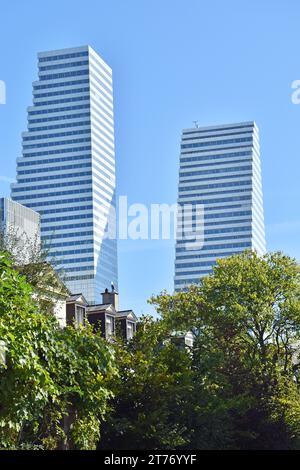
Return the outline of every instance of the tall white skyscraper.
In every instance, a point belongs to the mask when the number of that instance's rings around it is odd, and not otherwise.
[[[180,161],[178,202],[180,206],[188,204],[194,206],[201,204],[204,212],[203,225],[203,242],[200,249],[190,249],[190,241],[179,237],[176,242],[175,273],[174,286],[176,290],[181,290],[191,284],[199,282],[200,278],[212,272],[212,268],[218,258],[222,258],[239,253],[247,249],[252,249],[262,254],[266,251],[263,207],[263,202],[258,128],[254,122],[244,122],[242,123],[186,129],[182,131]],[[190,222],[179,214],[177,224],[179,235],[183,225],[192,227],[194,219],[190,216]]]
[[[117,241],[104,236],[104,232],[113,221],[115,206],[115,163],[112,70],[90,46],[38,53],[39,80],[33,83],[33,105],[28,108],[28,129],[23,134],[23,156],[17,159],[17,182],[12,185],[12,198],[41,214],[41,229],[42,239],[49,250],[49,259],[54,260],[56,269],[63,272],[65,282],[72,293],[82,293],[91,304],[101,301],[101,292],[113,282],[117,289]]]

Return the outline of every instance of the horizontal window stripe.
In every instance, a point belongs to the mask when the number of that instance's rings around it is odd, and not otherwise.
[[[68,213],[72,212],[89,211],[90,214],[90,216],[93,209],[93,207],[92,205],[88,205],[82,206],[78,205],[80,206],[67,207],[63,207],[50,209],[41,209],[37,211],[42,215],[48,214],[63,213],[63,212]]]
[[[50,237],[47,235],[45,235],[41,236],[41,239],[46,243],[50,243],[54,240],[64,238],[64,239],[71,238],[75,238],[73,237],[80,238],[86,236],[93,236],[93,233],[95,233],[91,230],[87,231],[84,231],[72,232],[64,234],[57,234],[53,235]],[[63,242],[66,243],[68,242]]]
[[[72,272],[89,271],[94,271],[94,265],[92,264],[88,266],[83,266],[72,268],[59,268],[61,269],[56,268],[57,271],[60,272]]]
[[[241,171],[247,171],[252,169],[252,165],[243,165],[245,166],[240,166],[234,167],[236,166],[220,168],[205,170],[189,172],[185,172],[181,171],[179,173],[179,177],[183,177],[185,178],[189,176],[208,175],[213,174],[226,173],[231,172],[233,173]]]
[[[72,220],[85,219],[89,219],[93,218],[93,214],[90,212],[91,213],[81,214],[71,215],[59,217],[51,217],[49,218],[43,217],[43,213],[42,216],[42,224],[44,224],[54,222],[60,222]]]
[[[94,261],[94,257],[85,257],[81,258],[77,257],[74,260],[74,258],[66,260],[53,260],[52,259],[51,264],[56,266],[68,264],[73,264],[77,263]],[[77,269],[79,271],[82,269],[79,265]]]
[[[65,174],[52,175],[40,177],[27,178],[19,179],[18,182],[21,183],[25,183],[38,181],[42,181],[56,179],[63,179],[79,177],[86,176],[92,176],[92,172],[90,171],[86,171],[88,172],[71,173]]]
[[[50,92],[36,93],[34,91],[33,97],[34,101],[41,98],[45,98],[55,96],[60,96],[72,94],[83,93],[89,93],[90,89],[89,87],[85,87],[77,88],[72,87],[72,88],[65,90],[54,91]]]
[[[205,266],[211,266],[216,264],[216,261],[206,261],[202,262],[200,261],[196,263],[181,263],[183,264],[176,263],[175,268],[175,269],[180,268],[190,268],[188,267],[195,268]],[[178,271],[177,274],[184,274],[182,273]]]
[[[52,61],[54,61],[66,59],[80,57],[85,57],[89,55],[88,51],[83,51],[79,52],[76,52],[63,54],[59,54],[51,56],[51,55],[43,57],[39,57],[39,59],[38,59],[40,63]]]
[[[89,61],[87,60],[80,60],[82,61],[70,62],[64,62],[57,64],[47,65],[43,66],[39,65],[39,71],[41,72],[51,70],[63,69],[68,68],[78,67],[85,66],[89,64]]]
[[[182,142],[185,142],[190,140],[205,139],[211,139],[215,138],[231,136],[240,135],[250,134],[252,137],[253,132],[250,128],[249,130],[230,132],[226,133],[226,132],[214,134],[213,132],[209,135],[195,135],[191,137],[185,137],[185,135],[182,136]]]
[[[48,114],[50,114],[76,110],[83,109],[90,109],[90,103],[88,102],[87,104],[69,106],[54,108],[50,108],[43,110],[32,110],[28,111],[28,116],[44,115],[46,119]]]
[[[225,174],[221,176],[214,176],[202,178],[193,178],[189,177],[185,178],[181,178],[179,184],[186,182],[201,182],[212,181],[217,181],[229,179],[245,178],[248,177],[248,181],[250,182],[251,181],[252,173],[246,173],[248,172],[244,173],[238,174],[233,174],[229,175]]]
[[[87,137],[89,138],[83,138],[73,139],[61,141],[47,142],[35,144],[28,145],[26,144],[23,145],[23,150],[28,149],[40,148],[44,148],[56,146],[62,146],[66,145],[77,144],[87,142],[85,143],[91,142],[91,137]],[[88,128],[85,133],[90,134],[90,130]],[[35,155],[37,154],[32,154]]]
[[[48,174],[52,172],[63,171],[72,169],[75,170],[81,169],[83,168],[88,169],[92,168],[92,163],[90,162],[87,162],[83,163],[71,165],[61,166],[52,167],[50,166],[46,168],[38,168],[30,170],[24,170],[18,171],[17,175],[24,175],[41,173],[45,173],[45,179],[47,179],[46,173],[47,174]],[[77,173],[74,173],[73,176],[77,176]],[[61,174],[60,177],[64,177],[64,174]],[[54,179],[55,177],[57,175],[54,175]],[[43,176],[40,178],[43,179]]]
[[[76,70],[68,72],[55,73],[43,75],[42,75],[38,78],[42,81],[51,80],[56,80],[62,78],[74,77],[78,76],[87,75],[89,74],[89,71],[87,67],[86,69],[82,70]]]
[[[244,195],[226,197],[207,199],[200,199],[203,198],[203,195],[195,194],[186,194],[184,195],[180,195],[180,200],[187,198],[191,199],[191,197],[198,197],[197,201],[194,200],[193,202],[197,202],[199,204],[204,204],[202,205],[209,204],[218,203],[222,203],[234,201],[248,201],[252,200],[252,196],[250,195],[242,196]]]
[[[87,128],[65,132],[54,133],[48,134],[28,135],[23,137],[23,142],[33,141],[38,140],[54,139],[76,135],[89,134],[91,133],[90,125],[89,123],[89,128]],[[40,146],[44,146],[46,144],[39,144]],[[80,125],[84,127],[82,124]],[[63,141],[64,143],[67,141]]]
[[[86,127],[91,125],[90,119],[85,121],[69,122],[65,123],[61,123],[57,125],[53,125],[37,127],[31,128],[25,133],[23,134],[26,134],[25,137],[30,136],[30,138],[33,138],[33,134],[37,132],[52,130],[68,128],[79,127]],[[48,134],[51,136],[54,134]]]
[[[40,101],[34,100],[34,107],[50,106],[62,104],[75,102],[84,101],[89,99],[89,94],[87,93],[86,92],[84,96],[76,96],[68,98],[64,98]]]
[[[248,142],[252,142],[253,139],[251,135],[251,137],[239,138],[233,139],[219,140],[215,140],[204,142],[200,142],[188,144],[181,144],[181,148],[184,149],[196,148],[200,147],[213,146],[223,145],[237,143]]]
[[[53,243],[48,241],[48,243],[44,243],[44,245],[43,245],[46,250],[51,248],[52,249],[56,248],[69,246],[86,245],[86,244],[89,245],[89,244],[93,245],[94,243],[93,239],[88,239],[84,240],[78,240],[66,242],[57,243]],[[79,236],[81,237],[82,235],[77,234],[78,238]]]
[[[84,248],[80,249],[66,250],[54,252],[55,251],[50,251],[51,256],[55,257],[57,256],[61,257],[62,256],[72,255],[79,254],[88,253],[92,253],[94,252],[94,248],[92,247],[90,248]],[[61,262],[63,262],[63,260],[58,260]]]
[[[61,226],[62,225],[54,227],[52,226],[41,227],[41,232],[51,231],[54,232],[58,230],[63,230],[75,228],[87,227],[91,227],[93,226],[93,222],[87,222],[83,223],[73,224],[68,224]]]
[[[190,170],[194,168],[196,169],[203,168],[212,169],[220,167],[225,167],[229,165],[244,164],[248,163],[248,164],[252,162],[251,158],[246,158],[242,159],[236,159],[238,160],[227,159],[223,161],[215,161],[207,162],[199,164],[200,163],[189,165],[181,165],[180,169],[181,169],[182,173],[185,170]]]
[[[13,188],[12,192],[13,196],[13,199],[18,200],[32,199],[48,197],[55,197],[64,195],[75,194],[79,194],[87,192],[92,192],[92,181],[91,179],[86,181],[75,181],[53,184],[49,184],[34,186],[29,186],[23,187]],[[69,191],[61,191],[42,193],[32,193],[32,191],[37,190],[42,190],[55,188],[62,187],[66,187],[75,186],[80,187],[80,185],[87,185],[88,183],[91,187],[89,188],[74,189]],[[13,193],[18,193],[19,192],[28,192],[30,193],[23,196],[16,195]]]
[[[241,144],[234,146],[230,147],[226,147],[215,149],[200,149],[194,150],[188,149],[190,150],[182,149],[181,150],[181,156],[186,156],[192,154],[198,154],[206,152],[216,151],[220,151],[236,150],[242,148],[248,148],[252,146],[248,144]]]
[[[230,244],[226,244],[226,246],[216,245],[218,246],[203,246],[200,251],[206,251],[222,249],[226,249],[226,248],[230,249],[234,248],[237,250],[244,250],[251,247],[251,243],[246,242],[244,243],[238,243],[234,244],[234,243]],[[183,247],[181,248],[176,248],[176,253],[183,252],[188,252],[195,253],[196,250],[194,250],[188,247]],[[216,257],[221,256],[229,256],[229,253],[225,252],[221,253],[216,253],[215,255]],[[232,252],[233,255],[236,252]],[[208,255],[203,255],[203,257]]]
[[[28,125],[31,126],[36,123],[43,123],[57,121],[61,121],[61,120],[65,121],[69,119],[69,120],[86,118],[86,117],[90,117],[90,112],[87,112],[83,113],[79,113],[63,115],[53,116],[46,116],[42,118],[34,119],[30,119],[30,116],[28,119]],[[31,131],[31,127],[30,126],[29,132]],[[36,130],[35,128],[34,126],[34,130]],[[59,124],[58,129],[60,126]],[[63,123],[62,126],[64,125]]]
[[[197,181],[196,180],[187,184],[187,186],[179,185],[179,192],[182,192],[186,190],[186,188],[191,190],[198,189],[202,191],[207,189],[228,188],[235,188],[238,186],[245,186],[252,185],[251,179],[247,180],[249,181],[238,181],[228,182],[214,183],[203,185],[202,183],[201,185],[197,184],[194,187],[193,183],[197,183]],[[229,191],[233,191],[231,190],[229,189]],[[242,189],[237,189],[240,190]]]
[[[18,175],[29,174],[44,173],[63,170],[62,171],[73,169],[85,168],[89,168],[93,167],[91,161],[90,161],[80,164],[69,165],[61,166],[54,166],[52,167],[50,166],[46,168],[39,168],[27,170],[20,170],[18,171]]]
[[[180,157],[180,162],[184,163],[187,162],[193,162],[210,160],[214,160],[225,159],[234,158],[242,156],[252,156],[252,151],[245,151],[241,152],[238,151],[234,152],[224,152],[217,154],[212,154],[210,153],[206,155],[196,156],[192,157],[188,157],[184,156],[187,154],[182,154]]]
[[[61,154],[66,153],[73,153],[91,151],[92,149],[90,145],[88,146],[76,147],[72,147],[60,149],[50,150],[39,152],[27,153],[23,153],[24,158],[28,158],[32,157],[36,158],[40,156],[51,155]]]
[[[223,132],[231,130],[238,130],[246,128],[249,128],[253,130],[251,131],[255,131],[255,127],[254,127],[253,123],[249,123],[245,124],[241,124],[230,126],[217,126],[213,128],[212,127],[202,128],[196,128],[192,130],[190,129],[181,131],[183,136],[187,135],[191,135],[203,133],[216,132]]]

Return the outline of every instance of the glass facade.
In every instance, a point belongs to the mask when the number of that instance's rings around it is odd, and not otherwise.
[[[183,228],[196,222],[194,217],[190,214],[190,222],[179,213],[177,221],[177,237],[175,253],[175,272],[174,285],[175,291],[184,289],[190,284],[199,282],[200,278],[211,273],[217,258],[221,258],[242,252],[247,248],[254,249],[261,254],[266,251],[263,207],[263,203],[259,141],[259,131],[254,121],[234,124],[188,129],[182,131],[179,176],[178,203],[182,208],[186,204],[192,208],[199,204],[203,207],[202,232],[202,246],[195,250],[190,248],[190,240],[184,239]]]
[[[27,131],[22,134],[23,142],[22,157],[17,159],[17,182],[12,185],[11,191],[12,199],[38,212],[41,216],[41,229],[42,239],[49,252],[49,259],[63,276],[66,284],[72,293],[82,293],[90,304],[101,302],[101,292],[113,282],[117,289],[118,283],[117,260],[117,239],[107,239],[105,233],[114,223],[116,199],[113,97],[112,70],[90,46],[83,47],[39,53],[38,58],[39,79],[33,83],[33,104],[28,109],[28,122]]]

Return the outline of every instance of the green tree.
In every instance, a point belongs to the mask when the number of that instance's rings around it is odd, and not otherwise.
[[[20,228],[9,225],[0,227],[0,252],[8,252],[14,267],[24,276],[31,287],[35,295],[35,299],[38,304],[39,310],[49,314],[54,314],[55,303],[61,299],[65,299],[71,294],[64,283],[64,273],[60,268],[57,272],[53,267],[56,261],[54,257],[49,258],[49,249],[51,245],[51,238],[41,242],[39,231],[34,236],[30,237]]]
[[[127,344],[120,342],[115,345],[117,365],[119,370],[119,376],[112,382],[112,387],[115,397],[111,403],[111,411],[103,427],[103,434],[98,448],[113,449],[170,449],[183,446],[187,443],[188,431],[185,420],[185,411],[188,406],[189,393],[192,387],[191,378],[191,354],[186,350],[177,348],[171,340],[172,336],[164,323],[160,321],[155,321],[149,317],[143,317],[139,323],[137,333],[133,339]]]
[[[299,391],[296,381],[300,332],[300,271],[296,261],[280,253],[268,254],[261,257],[251,251],[218,261],[213,273],[185,292],[169,295],[165,293],[152,300],[169,328],[194,329],[196,337],[193,353],[194,395],[191,404],[190,424],[192,428],[190,446],[196,448],[298,448],[300,435]]]
[[[31,287],[21,275],[12,267],[12,263],[7,253],[1,252],[0,257],[0,338],[5,345],[6,361],[0,367],[0,447],[5,448],[23,448],[27,446],[39,446],[43,448],[70,448],[89,449],[94,448],[99,439],[101,423],[106,413],[108,399],[112,396],[107,383],[115,373],[113,350],[99,335],[94,335],[90,327],[77,330],[71,327],[60,329],[54,317],[40,312],[33,300]]]

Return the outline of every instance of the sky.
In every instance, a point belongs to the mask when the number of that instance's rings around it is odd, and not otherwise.
[[[91,0],[80,1],[62,0],[12,0],[8,1],[0,0],[0,79],[6,83],[6,105],[0,105],[0,196],[9,196],[11,181],[15,180],[16,158],[21,156],[21,132],[26,130],[26,107],[32,104],[32,81],[37,80],[37,52],[90,44],[113,69],[117,178],[118,194],[128,196],[128,204],[176,203],[177,192],[180,137],[182,128],[193,127],[193,121],[198,120],[200,126],[255,120],[260,130],[260,137],[267,246],[270,251],[281,250],[299,260],[300,256],[300,160],[300,106],[292,102],[292,82],[300,78],[299,46],[300,42],[300,2],[296,0],[254,0],[250,1],[218,0]],[[119,240],[119,288],[121,309],[132,308],[138,314],[153,313],[153,307],[147,304],[147,298],[165,289],[173,291],[175,240]]]

